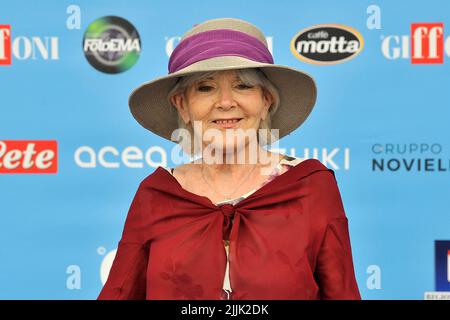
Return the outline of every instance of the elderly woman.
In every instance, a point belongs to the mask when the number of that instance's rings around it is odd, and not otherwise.
[[[253,25],[243,20],[225,18],[210,20],[195,26],[184,35],[172,54],[169,63],[169,75],[144,84],[131,93],[130,106],[133,115],[142,126],[163,138],[179,142],[190,156],[201,155],[198,159],[174,168],[159,167],[142,181],[130,207],[116,255],[107,280],[97,299],[361,299],[354,273],[347,219],[333,171],[314,159],[302,159],[271,152],[263,148],[295,130],[305,121],[315,104],[316,90],[314,80],[308,75],[295,69],[274,64],[263,33]]]

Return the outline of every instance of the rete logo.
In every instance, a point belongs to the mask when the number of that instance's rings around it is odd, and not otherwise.
[[[57,149],[57,141],[53,140],[0,140],[0,174],[42,174],[57,173],[58,164]]]

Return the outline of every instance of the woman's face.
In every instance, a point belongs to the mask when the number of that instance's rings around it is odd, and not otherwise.
[[[227,139],[225,134],[227,130],[232,130],[241,129],[245,131],[249,129],[257,132],[261,120],[264,120],[267,116],[269,108],[273,101],[271,96],[259,86],[247,86],[240,80],[236,71],[232,70],[218,72],[209,78],[198,81],[186,89],[184,97],[181,93],[172,97],[172,101],[185,123],[201,125],[201,130],[202,136],[212,134],[216,137],[217,132],[220,136],[220,141],[209,140],[206,144],[219,142],[225,153],[228,150],[234,150],[238,143],[240,144],[245,143],[239,140],[239,136]],[[224,122],[220,120],[235,119],[233,122]],[[196,135],[200,133],[196,131]]]

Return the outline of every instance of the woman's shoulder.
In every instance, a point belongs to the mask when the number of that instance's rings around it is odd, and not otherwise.
[[[284,159],[280,162],[279,167],[280,173],[290,171],[289,174],[295,174],[297,179],[303,179],[307,178],[309,180],[308,184],[310,188],[319,190],[324,188],[326,185],[327,189],[330,187],[336,187],[337,185],[335,174],[333,170],[329,168],[325,165],[319,160],[314,158],[300,158],[293,156],[289,156],[285,155]]]
[[[287,167],[294,167],[298,166],[304,168],[306,172],[307,171],[314,171],[312,172],[321,171],[333,171],[323,164],[320,160],[313,158],[302,158],[294,156],[287,155],[283,155],[283,159],[280,161],[279,165],[281,165]]]
[[[298,179],[305,179],[306,184],[309,191],[309,203],[314,210],[316,218],[322,222],[337,218],[345,218],[345,214],[339,186],[334,171],[326,166],[318,159],[311,158],[309,159],[304,159],[298,166],[303,166],[296,172]],[[323,220],[318,218],[323,216]]]
[[[185,173],[189,171],[188,168],[188,164],[184,164],[174,167],[160,165],[154,170],[146,176],[141,180],[140,185],[150,186],[154,184],[160,184],[165,182],[169,180],[168,176],[164,172],[168,173],[174,177],[178,177],[176,179],[180,181],[183,177]]]
[[[178,182],[182,186],[185,188],[189,188],[190,184],[192,184],[192,181],[198,181],[198,164],[201,163],[197,160],[187,163],[182,164],[172,167],[164,167],[164,169],[170,173]]]
[[[280,160],[280,165],[295,166],[300,163],[304,161],[305,159],[293,156],[285,155],[283,155],[283,157],[281,161]]]

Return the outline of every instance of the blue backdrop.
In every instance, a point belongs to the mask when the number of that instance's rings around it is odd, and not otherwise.
[[[0,112],[0,184],[0,299],[93,299],[97,297],[110,267],[130,204],[140,182],[158,166],[174,166],[169,154],[174,144],[143,129],[133,118],[128,107],[128,96],[133,89],[143,82],[167,74],[168,55],[186,30],[205,20],[222,17],[232,17],[247,20],[260,27],[268,37],[275,62],[304,70],[316,78],[318,89],[317,104],[306,123],[294,133],[280,141],[281,151],[300,157],[316,158],[335,171],[349,223],[356,277],[363,299],[423,299],[426,291],[450,291],[448,258],[450,234],[450,157],[449,100],[450,41],[446,35],[450,30],[450,2],[444,0],[414,1],[367,1],[363,0],[317,1],[127,1],[0,1]],[[120,65],[118,73],[105,73],[91,65],[83,49],[83,40],[90,24],[109,16],[117,16],[128,21],[138,32],[141,47],[136,61]],[[364,46],[351,60],[330,65],[313,64],[300,60],[291,50],[291,40],[302,30],[320,24],[340,24],[353,28],[361,34]],[[42,141],[56,141],[55,156],[50,162],[55,173],[42,172],[43,168],[33,167],[38,173],[21,172],[4,164],[19,156],[19,151],[34,141],[45,149]],[[422,44],[436,43],[443,61],[436,63],[415,63],[420,53],[412,50],[412,30],[415,24],[442,24],[435,39],[424,30]],[[130,153],[143,155],[142,159],[126,160]],[[424,49],[425,60],[431,55]]]

